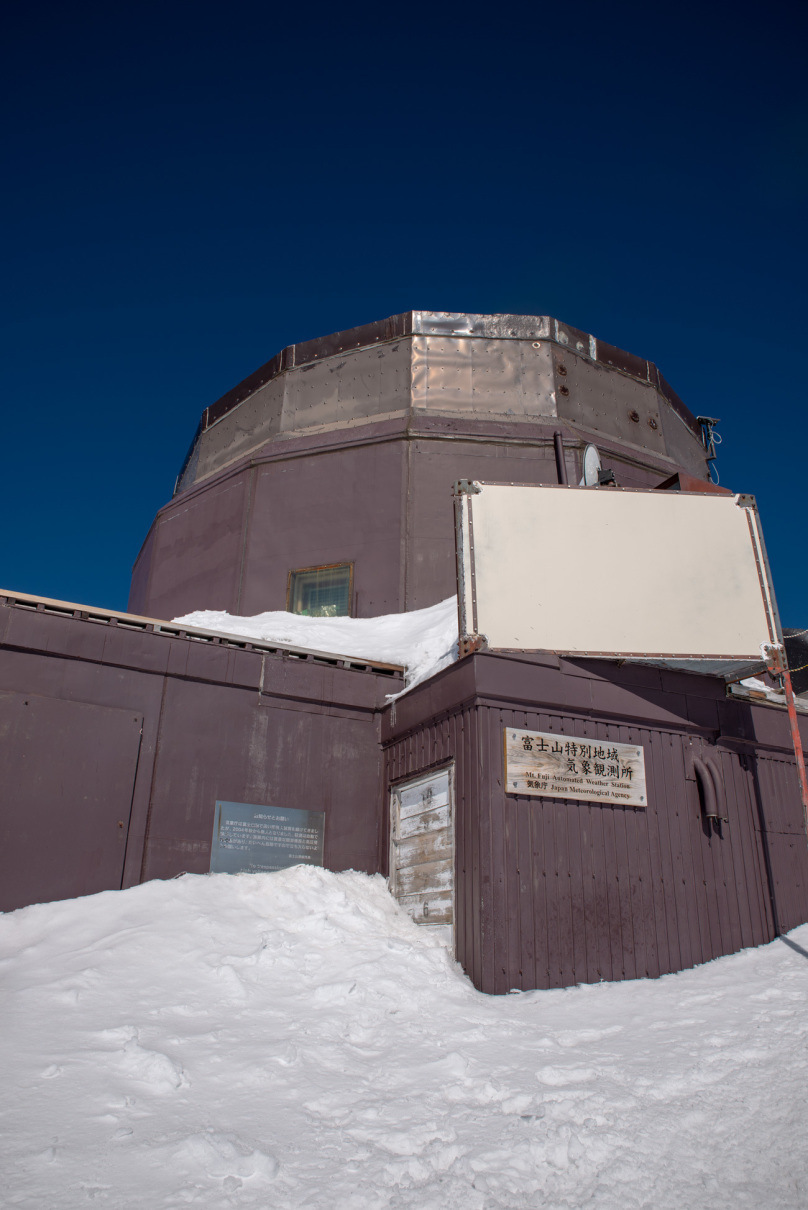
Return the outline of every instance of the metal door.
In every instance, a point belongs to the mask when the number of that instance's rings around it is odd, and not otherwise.
[[[7,911],[33,903],[68,898],[110,889],[120,889],[141,736],[142,716],[136,711],[15,692],[1,692],[0,703],[0,910]]]

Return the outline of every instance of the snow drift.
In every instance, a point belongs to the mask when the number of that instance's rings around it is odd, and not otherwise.
[[[458,630],[457,597],[450,597],[437,605],[414,611],[371,618],[333,617],[308,617],[281,611],[267,612],[250,617],[234,616],[225,611],[201,610],[176,618],[174,622],[270,642],[284,643],[345,656],[402,665],[406,667],[406,689],[410,688],[438,672],[458,658]]]
[[[541,1207],[802,1208],[808,1200],[804,1110],[808,1071],[808,925],[770,945],[658,980],[489,997],[476,993],[435,936],[417,928],[395,905],[382,878],[301,866],[275,874],[192,876],[60,903],[29,907],[0,918],[0,948],[6,1003],[2,1035],[3,1205],[69,1210],[86,1204],[135,1210],[180,1206],[427,1210]]]

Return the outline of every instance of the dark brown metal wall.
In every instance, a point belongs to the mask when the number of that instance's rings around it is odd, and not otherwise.
[[[249,473],[244,471],[212,486],[209,491],[184,497],[180,505],[160,517],[151,530],[134,566],[129,605],[129,611],[167,620],[198,609],[237,611],[240,574],[249,504]]]
[[[806,920],[805,904],[808,899],[808,870],[805,859],[806,843],[801,804],[796,786],[795,762],[781,755],[761,754],[755,759],[748,759],[749,777],[754,785],[758,806],[756,821],[772,885],[772,908],[778,933],[785,932]]]
[[[333,869],[377,870],[382,794],[378,712],[386,693],[400,686],[400,679],[254,649],[241,644],[172,636],[120,623],[91,620],[0,604],[0,910],[131,885],[149,878],[208,871],[215,801],[219,799],[326,812],[324,864]]]
[[[773,939],[774,935],[808,919],[808,860],[793,756],[714,745],[715,736],[699,725],[678,729],[616,721],[589,711],[553,710],[486,704],[479,697],[389,743],[388,782],[453,759],[456,767],[456,939],[458,959],[481,990],[495,992],[660,975]],[[506,795],[503,789],[503,730],[507,726],[643,745],[645,753],[649,806],[646,810]],[[703,817],[691,758],[706,751],[721,763],[728,818],[718,829]],[[694,700],[682,703],[685,717],[706,717],[711,699],[700,698],[700,678],[691,678]],[[648,713],[647,697],[634,703],[636,713]],[[580,676],[568,695],[581,694]]]
[[[580,477],[581,436],[556,419],[545,425],[420,416],[412,419],[368,424],[357,430],[320,433],[273,443],[172,500],[159,513],[135,564],[129,603],[130,611],[168,619],[202,608],[247,615],[286,608],[287,576],[290,569],[343,562],[355,563],[353,613],[365,617],[425,607],[456,593],[452,484],[460,478],[537,484],[557,482],[552,432],[560,427],[569,443],[565,458],[571,483]],[[670,474],[674,465],[647,453],[640,462],[628,453],[626,459],[604,454],[605,465],[615,467],[621,485],[652,487]]]
[[[0,603],[0,797],[2,907],[132,885],[144,879],[207,870],[215,799],[322,810],[326,813],[325,864],[332,869],[385,870],[388,821],[381,741],[386,745],[387,783],[454,761],[456,772],[456,928],[458,956],[476,985],[487,992],[659,975],[760,943],[808,919],[808,859],[797,780],[783,711],[725,700],[723,685],[712,678],[600,662],[478,653],[454,665],[386,709],[384,696],[401,682],[313,658],[298,660],[233,641],[149,632],[144,619],[93,619]],[[502,731],[509,726],[644,746],[649,804],[646,810],[505,795]],[[697,755],[720,765],[728,820],[718,829],[703,818],[692,759]]]
[[[0,813],[0,908],[72,896],[77,885],[87,894],[121,885],[135,781],[139,762],[143,715],[133,710],[31,693],[0,690]]]
[[[247,616],[270,609],[286,610],[287,575],[290,569],[337,563],[354,563],[355,598],[350,611],[358,616],[373,616],[399,610],[402,551],[402,498],[406,491],[406,453],[401,443],[384,442],[301,456],[254,467],[252,502],[244,537],[245,550],[237,612]]]
[[[554,454],[549,444],[540,448],[497,441],[496,432],[489,432],[485,442],[465,440],[460,434],[453,440],[413,440],[407,443],[406,547],[404,598],[401,609],[408,610],[426,607],[455,594],[457,590],[456,571],[452,561],[454,556],[454,513],[452,507],[452,485],[460,478],[480,478],[494,473],[507,481],[521,481],[538,484],[557,482]],[[572,468],[573,457],[570,451],[569,463]]]

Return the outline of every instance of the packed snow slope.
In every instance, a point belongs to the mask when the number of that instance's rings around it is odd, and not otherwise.
[[[271,611],[249,617],[234,616],[225,611],[198,611],[173,619],[174,622],[270,642],[282,643],[352,657],[406,666],[406,688],[410,688],[438,672],[458,658],[458,629],[457,598],[453,596],[434,606],[414,611],[371,618],[333,617],[309,617],[281,611]]]
[[[767,946],[662,979],[487,998],[474,990],[434,935],[413,925],[391,900],[382,878],[299,867],[274,874],[190,876],[72,901],[29,907],[0,918],[0,948],[6,1004],[2,1032],[2,1206],[47,1210],[93,1206],[153,1210],[165,1207],[468,1210],[527,1207],[680,1210],[800,1207],[808,1206],[808,925]]]

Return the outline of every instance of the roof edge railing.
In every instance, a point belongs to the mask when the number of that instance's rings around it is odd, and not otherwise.
[[[62,600],[0,588],[0,604],[54,616],[59,616],[151,633],[226,646],[233,648],[284,654],[291,657],[339,666],[356,671],[366,671],[388,676],[405,673],[404,666],[361,657],[235,634]]]

